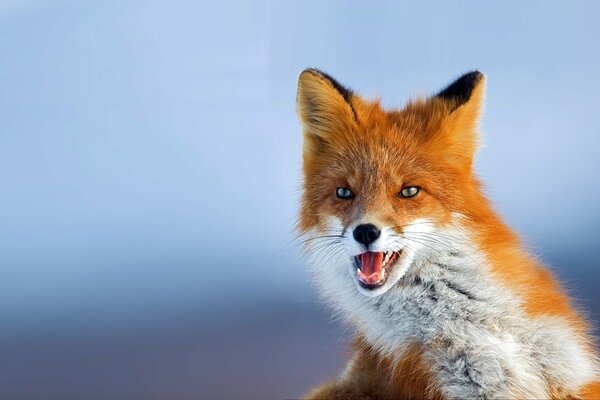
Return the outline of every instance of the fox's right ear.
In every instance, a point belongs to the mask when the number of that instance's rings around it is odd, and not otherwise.
[[[353,93],[328,75],[315,69],[306,69],[299,75],[297,98],[297,112],[304,129],[305,135],[314,136],[319,141],[328,141],[337,135],[349,133],[357,127],[356,114],[351,104]]]

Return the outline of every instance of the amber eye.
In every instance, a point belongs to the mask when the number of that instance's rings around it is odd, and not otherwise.
[[[399,197],[406,198],[414,197],[415,196],[420,192],[419,188],[415,186],[407,186],[402,189],[399,194]]]
[[[338,187],[336,190],[336,196],[341,199],[351,199],[354,197],[354,193],[349,189],[348,188]]]

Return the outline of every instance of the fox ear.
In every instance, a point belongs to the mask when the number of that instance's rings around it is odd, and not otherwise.
[[[453,103],[454,107],[453,111],[459,107],[468,103],[472,103],[472,99],[477,105],[478,109],[482,100],[483,90],[485,78],[484,74],[478,71],[473,71],[463,75],[434,96],[437,97],[436,98]]]
[[[474,71],[463,75],[437,94],[433,98],[441,101],[445,104],[446,113],[443,136],[445,136],[446,147],[450,155],[456,160],[467,162],[470,169],[479,141],[478,127],[485,91],[485,75],[478,71]]]
[[[316,135],[316,139],[328,141],[332,136],[343,134],[353,130],[356,126],[356,114],[351,104],[353,93],[327,74],[315,69],[306,69],[299,75],[297,98],[297,111],[306,135]]]

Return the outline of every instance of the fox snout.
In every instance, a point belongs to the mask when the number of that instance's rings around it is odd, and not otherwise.
[[[359,225],[354,229],[353,234],[354,239],[358,242],[362,244],[367,248],[372,243],[380,237],[381,231],[378,227],[370,223],[366,223],[368,224],[363,224]]]

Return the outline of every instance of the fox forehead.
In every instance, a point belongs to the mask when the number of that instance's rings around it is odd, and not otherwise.
[[[366,184],[373,185],[384,183],[400,185],[416,178],[425,178],[439,169],[434,160],[428,159],[427,154],[420,154],[417,146],[399,145],[393,142],[388,142],[383,139],[374,143],[362,142],[347,144],[332,144],[331,151],[319,154],[317,159],[312,161],[319,164],[319,168],[314,169],[319,177],[344,177],[351,186],[361,186]]]
[[[326,190],[330,191],[338,187],[345,187],[357,192],[354,194],[369,194],[373,196],[378,193],[396,196],[404,186],[416,186],[433,194],[443,196],[452,192],[460,180],[459,173],[442,162],[433,155],[423,151],[419,146],[399,145],[396,140],[388,141],[383,137],[378,140],[369,142],[363,139],[357,140],[353,143],[343,143],[337,147],[333,143],[330,150],[326,150],[305,163],[305,190],[309,196],[314,191]]]

